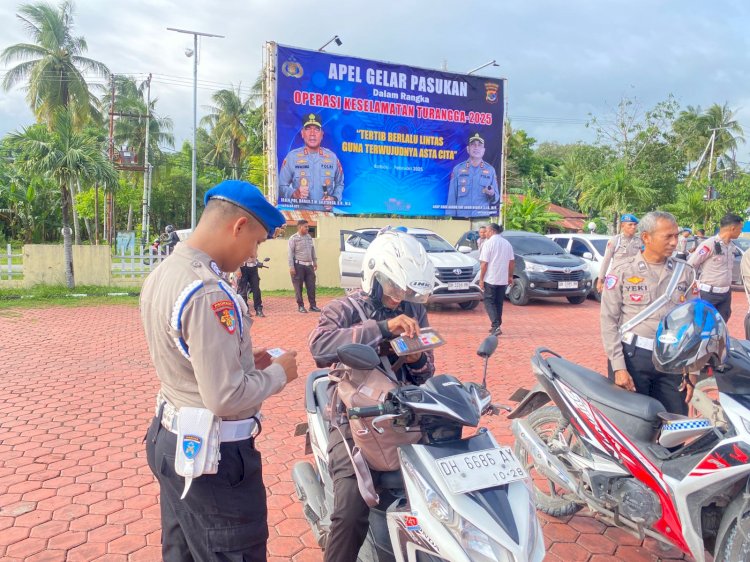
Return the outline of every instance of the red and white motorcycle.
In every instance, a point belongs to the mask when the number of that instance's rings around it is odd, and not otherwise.
[[[538,349],[530,362],[538,383],[531,392],[520,389],[513,398],[521,401],[508,417],[513,419],[516,455],[530,470],[534,480],[537,508],[555,517],[567,516],[588,505],[602,520],[635,533],[642,538],[649,536],[678,548],[700,562],[706,561],[706,551],[712,552],[716,562],[750,561],[750,342],[731,339],[723,371],[715,374],[723,420],[719,423],[668,414],[658,400],[618,388],[600,374],[577,365],[546,349]]]

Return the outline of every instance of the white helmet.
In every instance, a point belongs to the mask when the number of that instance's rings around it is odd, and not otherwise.
[[[419,303],[426,303],[434,287],[434,267],[421,243],[413,236],[396,230],[387,230],[382,232],[371,242],[363,258],[362,285],[363,292],[372,295],[376,280],[383,289],[383,294],[395,300]]]

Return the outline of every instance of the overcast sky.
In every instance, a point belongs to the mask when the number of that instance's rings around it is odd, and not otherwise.
[[[736,110],[750,142],[750,6],[746,1],[650,0],[516,0],[455,1],[438,0],[318,1],[266,0],[77,0],[75,34],[87,38],[90,57],[106,63],[113,72],[132,74],[139,78],[153,72],[152,95],[159,98],[157,114],[173,117],[178,143],[192,136],[192,61],[183,52],[193,38],[165,30],[169,26],[225,35],[225,39],[203,40],[199,69],[199,119],[203,105],[209,104],[212,91],[233,84],[249,88],[261,69],[263,45],[267,40],[315,50],[337,33],[344,45],[328,47],[330,52],[418,66],[464,72],[495,58],[501,66],[484,70],[478,74],[508,77],[509,112],[514,128],[523,128],[540,141],[592,141],[592,132],[584,126],[589,114],[606,115],[623,96],[636,97],[647,108],[673,93],[682,106],[727,103]],[[20,89],[0,93],[0,135],[34,121]],[[0,47],[29,40],[14,14],[19,4],[11,0],[0,0]],[[748,168],[750,151],[747,144],[739,152]]]

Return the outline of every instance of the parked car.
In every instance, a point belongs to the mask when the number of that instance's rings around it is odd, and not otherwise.
[[[588,296],[592,296],[595,300],[600,301],[602,295],[595,289],[595,282],[599,275],[600,269],[606,249],[606,246],[611,237],[607,235],[572,233],[547,234],[547,236],[553,240],[562,248],[572,254],[585,260],[588,266],[593,281],[591,290]]]
[[[478,285],[479,269],[479,262],[474,258],[459,252],[448,242],[437,234],[427,229],[407,228],[406,232],[414,236],[424,247],[435,268],[435,285],[429,303],[438,304],[458,304],[463,310],[470,310],[476,307],[483,297]],[[380,228],[365,228],[352,231],[348,230],[340,230],[340,252],[339,263],[342,288],[349,290],[360,288],[363,255],[370,243],[378,234]]]

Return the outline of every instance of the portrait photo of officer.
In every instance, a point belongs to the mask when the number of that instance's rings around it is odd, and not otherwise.
[[[330,211],[341,201],[344,188],[344,176],[341,164],[335,153],[321,146],[324,135],[321,119],[316,114],[310,113],[305,116],[300,133],[305,146],[293,150],[288,153],[282,164],[279,175],[279,189],[283,204],[291,204],[298,208],[311,210]]]
[[[485,217],[497,214],[497,207],[499,200],[499,190],[496,172],[493,166],[483,160],[485,152],[485,140],[477,133],[468,139],[467,151],[469,155],[468,159],[455,166],[452,172],[449,186],[446,212],[446,216],[473,217]]]

